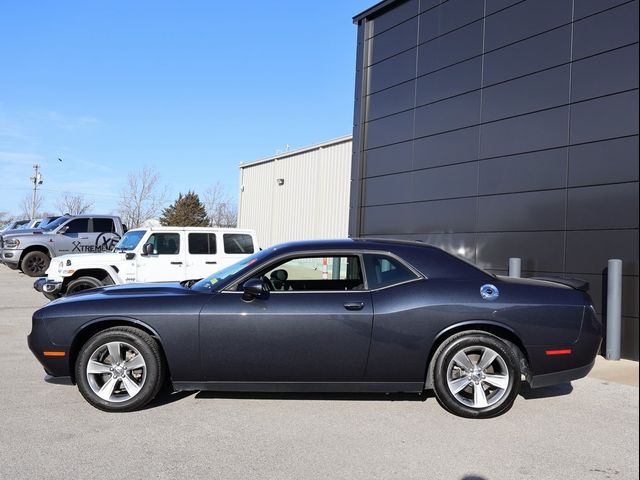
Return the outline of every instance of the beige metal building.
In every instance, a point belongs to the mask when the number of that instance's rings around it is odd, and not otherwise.
[[[261,247],[267,247],[278,243],[295,240],[333,238],[344,238],[348,236],[350,183],[352,148],[352,136],[343,137],[260,160],[240,165],[240,186],[238,216],[238,227],[255,229]]]

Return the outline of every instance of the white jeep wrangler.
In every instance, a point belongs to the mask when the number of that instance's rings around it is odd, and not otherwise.
[[[129,230],[109,253],[64,255],[53,258],[46,272],[46,277],[38,279],[34,284],[34,288],[50,299],[105,285],[148,282],[179,281],[202,278],[251,254],[258,249],[255,234],[252,230],[245,230],[230,228],[173,227],[154,227]]]

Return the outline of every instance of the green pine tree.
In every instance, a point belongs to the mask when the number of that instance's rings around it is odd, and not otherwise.
[[[209,224],[205,207],[201,202],[198,195],[194,192],[190,191],[183,196],[180,192],[178,199],[172,204],[163,210],[160,220],[161,225],[166,226],[174,226],[187,227],[185,226],[201,227],[208,226]]]

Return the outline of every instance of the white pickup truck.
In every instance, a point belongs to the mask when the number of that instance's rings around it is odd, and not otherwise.
[[[109,253],[64,255],[53,258],[46,272],[46,277],[36,280],[33,287],[50,299],[105,285],[147,282],[177,281],[202,278],[239,260],[258,250],[255,234],[252,230],[245,230],[232,228],[172,227],[155,227],[129,230]]]

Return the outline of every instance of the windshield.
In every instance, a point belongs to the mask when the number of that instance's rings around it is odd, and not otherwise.
[[[63,216],[42,227],[43,230],[50,231],[55,229],[68,220],[71,217]]]
[[[127,232],[118,243],[114,247],[115,251],[126,251],[135,249],[146,232],[145,230],[136,230]]]
[[[257,262],[271,253],[271,250],[264,250],[258,252],[216,272],[194,284],[191,289],[202,291],[211,291],[216,284],[228,278],[247,270]]]

